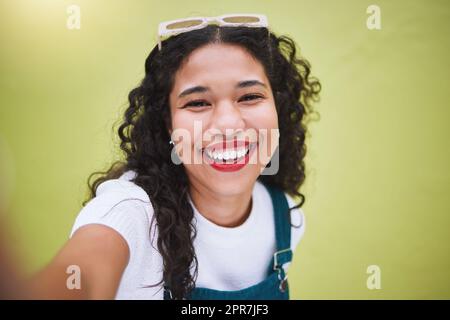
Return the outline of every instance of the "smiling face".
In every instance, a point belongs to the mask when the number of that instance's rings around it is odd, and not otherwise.
[[[172,121],[171,127],[172,140],[177,143],[177,150],[182,150],[180,156],[191,184],[205,188],[221,195],[236,195],[250,190],[276,148],[278,141],[272,142],[269,135],[278,130],[278,121],[273,94],[262,64],[240,46],[227,44],[209,44],[193,51],[177,72],[172,90],[169,97]]]

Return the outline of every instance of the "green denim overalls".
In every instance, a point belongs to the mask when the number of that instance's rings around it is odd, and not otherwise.
[[[291,234],[290,212],[288,203],[285,195],[283,191],[277,187],[265,185],[270,194],[274,210],[275,231],[277,251],[274,254],[268,267],[267,277],[262,281],[252,286],[236,291],[222,291],[208,288],[198,287],[194,288],[186,299],[191,300],[289,300],[289,288],[287,280],[287,276],[282,266],[292,260],[293,253],[290,246]],[[165,285],[164,296],[164,300],[171,300],[171,294],[169,288]]]

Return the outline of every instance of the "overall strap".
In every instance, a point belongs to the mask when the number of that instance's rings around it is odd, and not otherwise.
[[[287,200],[284,191],[277,187],[266,185],[267,188],[271,197],[274,210],[275,231],[276,241],[276,251],[273,257],[273,262],[269,268],[269,272],[273,272],[275,270],[281,270],[282,265],[291,261],[293,256],[293,253],[291,249],[291,218],[288,201]]]

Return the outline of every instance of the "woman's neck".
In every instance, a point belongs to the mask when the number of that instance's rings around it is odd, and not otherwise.
[[[225,227],[237,227],[246,221],[252,209],[252,189],[251,189],[244,193],[226,196],[218,194],[211,190],[203,186],[199,186],[191,184],[190,187],[190,195],[193,202],[198,211],[207,219],[220,226]]]

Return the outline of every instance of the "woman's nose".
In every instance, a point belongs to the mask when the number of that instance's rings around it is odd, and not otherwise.
[[[214,109],[212,122],[211,123],[212,128],[219,130],[225,133],[226,129],[230,130],[231,129],[245,129],[245,122],[243,118],[240,110],[238,106],[231,102],[223,102],[216,105]]]

